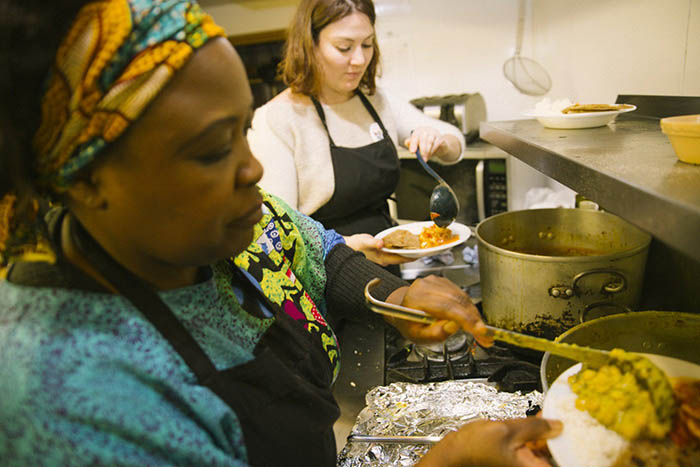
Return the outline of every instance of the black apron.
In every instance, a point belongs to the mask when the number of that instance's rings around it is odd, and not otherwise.
[[[396,148],[376,111],[365,96],[358,89],[356,93],[367,110],[382,130],[383,139],[365,146],[353,148],[336,146],[329,132],[323,108],[315,98],[310,97],[328,135],[330,146],[330,152],[334,175],[335,188],[331,199],[310,216],[320,222],[328,229],[334,229],[342,235],[350,235],[358,233],[368,233],[374,235],[392,226],[393,222],[389,214],[387,200],[395,190],[399,180],[400,165]]]
[[[256,297],[274,313],[275,320],[256,345],[253,361],[219,372],[199,345],[162,300],[146,283],[126,270],[109,256],[72,216],[71,232],[77,245],[91,264],[100,266],[99,270],[116,289],[137,307],[170,344],[196,376],[198,383],[210,389],[236,413],[242,429],[249,463],[254,466],[336,466],[336,452],[333,425],[339,416],[339,409],[331,391],[332,371],[326,355],[307,331],[267,298],[230,262],[232,269],[237,276],[246,296],[246,309],[248,309],[248,297]]]

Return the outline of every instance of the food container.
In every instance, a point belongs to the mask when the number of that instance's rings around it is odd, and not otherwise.
[[[700,164],[700,115],[684,115],[664,118],[660,120],[660,125],[663,133],[667,135],[677,156],[681,161],[694,164]]]
[[[595,210],[557,208],[505,212],[486,219],[477,226],[476,233],[479,243],[479,256],[483,311],[488,324],[551,339],[584,320],[609,311],[619,312],[619,306],[636,307],[640,297],[648,248],[652,237],[628,222],[614,215]],[[590,312],[591,306],[609,303],[607,307],[597,306],[595,312]]]
[[[561,335],[558,340],[562,342],[606,350],[621,348],[627,351],[656,354],[676,358],[694,363],[700,364],[700,353],[697,348],[700,337],[700,314],[660,311],[641,311],[622,313],[591,320],[573,327]],[[545,353],[540,367],[542,387],[545,392],[559,375],[576,362],[565,358]]]

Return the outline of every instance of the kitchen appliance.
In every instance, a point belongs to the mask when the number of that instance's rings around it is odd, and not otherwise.
[[[485,102],[480,93],[453,94],[440,96],[430,96],[413,99],[410,102],[420,110],[430,115],[452,124],[461,130],[468,144],[478,139],[479,133],[479,126],[482,121],[485,121],[487,116]]]
[[[476,227],[484,314],[490,325],[552,339],[585,319],[588,307],[594,303],[606,303],[610,305],[636,307],[640,297],[646,259],[651,237],[633,225],[616,216],[602,211],[579,209],[535,209],[503,213],[489,218]]]

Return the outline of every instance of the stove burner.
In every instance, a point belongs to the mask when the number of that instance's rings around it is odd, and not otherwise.
[[[385,385],[400,381],[416,383],[436,382],[448,380],[482,380],[487,378],[501,390],[510,392],[517,391],[528,392],[534,390],[541,390],[539,376],[539,364],[541,357],[517,353],[517,350],[503,345],[497,345],[487,348],[475,346],[470,336],[466,335],[467,340],[461,346],[456,342],[448,344],[448,357],[441,351],[430,359],[426,353],[419,354],[418,347],[406,340],[398,332],[388,328],[385,335]],[[456,349],[462,355],[459,356],[449,350]],[[458,341],[456,336],[454,341]]]
[[[442,343],[437,344],[423,345],[414,344],[413,349],[419,358],[426,358],[430,361],[435,362],[454,361],[465,357],[470,351],[471,345],[473,342],[473,338],[462,331],[458,331]]]

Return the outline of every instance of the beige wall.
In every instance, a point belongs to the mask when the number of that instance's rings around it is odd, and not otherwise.
[[[300,0],[200,0],[201,6],[226,30],[229,35],[239,35],[287,28],[294,12]]]
[[[583,101],[613,101],[618,94],[700,95],[700,0],[615,0],[590,0],[583,2],[548,0],[535,0],[534,5],[535,54],[550,69],[553,79],[552,95],[566,96]]]
[[[539,61],[551,74],[553,85],[548,97],[587,101],[612,101],[618,93],[700,95],[700,0],[529,0],[522,55]],[[378,17],[377,32],[382,53],[384,74],[380,82],[387,89],[408,99],[426,95],[480,91],[486,100],[489,119],[497,120],[516,118],[541,98],[522,96],[502,76],[502,65],[514,52],[518,1],[512,0],[375,0]],[[299,0],[203,0],[202,5],[232,35],[245,34],[287,27]]]

